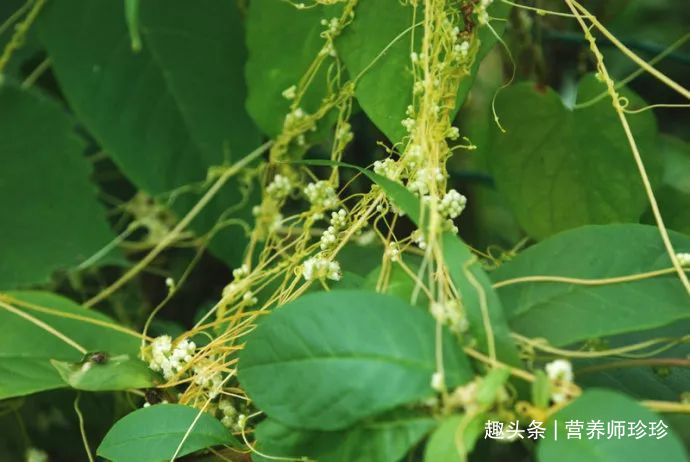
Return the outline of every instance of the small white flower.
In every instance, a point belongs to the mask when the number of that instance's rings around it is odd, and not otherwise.
[[[437,371],[433,373],[431,380],[431,385],[432,389],[438,392],[442,392],[445,386],[444,379],[444,377],[442,373]]]
[[[375,161],[373,165],[374,172],[380,175],[388,178],[393,180],[397,179],[398,174],[397,169],[397,162],[390,158],[387,158],[381,161]]]
[[[243,296],[242,298],[248,305],[252,305],[256,304],[258,300],[257,299],[254,295],[252,291],[248,290]]]
[[[690,253],[677,253],[676,256],[681,266],[690,266]]]
[[[266,191],[269,195],[278,200],[283,198],[289,195],[293,187],[291,182],[289,178],[285,176],[280,174],[276,174],[271,183],[267,186]]]
[[[185,338],[173,345],[171,337],[166,335],[155,338],[151,343],[151,348],[149,362],[149,366],[152,370],[160,372],[168,380],[172,379],[177,373],[181,372],[192,359],[196,348],[195,343]]]
[[[445,137],[451,140],[455,140],[458,139],[460,135],[459,130],[457,127],[451,126],[446,133]]]
[[[343,122],[336,132],[335,136],[336,140],[340,141],[342,143],[349,143],[353,139],[353,135],[351,129],[351,125],[347,122]]]
[[[447,319],[446,308],[443,303],[437,302],[432,302],[430,306],[430,311],[432,315],[437,321],[441,323],[445,323]]]
[[[458,54],[462,57],[467,57],[469,51],[470,45],[471,44],[467,41],[463,41],[463,42],[459,44],[454,46],[453,51]]]
[[[315,183],[309,183],[304,189],[304,193],[307,197],[307,198],[314,208],[331,209],[337,207],[338,199],[335,190],[328,181],[319,181]]]
[[[419,230],[417,230],[412,233],[412,238],[413,242],[415,242],[420,249],[425,250],[427,246],[427,244],[424,238],[423,233]]]
[[[545,369],[548,377],[552,382],[551,398],[554,403],[561,403],[566,401],[568,396],[566,385],[574,380],[571,363],[569,361],[562,359],[558,359],[545,365]]]
[[[245,277],[249,274],[249,268],[247,264],[245,263],[240,266],[232,271],[233,277],[233,278],[237,280],[241,279]]]
[[[282,95],[285,99],[290,100],[294,99],[296,96],[296,89],[297,89],[295,85],[293,85],[285,89],[282,93]]]
[[[400,260],[400,250],[399,245],[395,242],[391,242],[388,246],[387,253],[391,260],[391,261],[396,262]]]
[[[547,375],[552,381],[567,382],[572,382],[573,378],[573,375],[571,363],[568,361],[563,359],[559,359],[546,364],[545,368]]]
[[[410,132],[415,128],[416,122],[414,119],[408,117],[402,120],[401,123],[409,133]]]
[[[312,257],[304,261],[302,266],[303,270],[302,274],[305,280],[309,281],[317,279],[328,279],[338,281],[341,277],[341,271],[339,263],[335,261],[330,261],[322,257]]]

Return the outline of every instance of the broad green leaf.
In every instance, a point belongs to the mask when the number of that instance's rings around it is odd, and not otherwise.
[[[544,337],[553,345],[559,346],[593,338],[660,327],[678,320],[690,318],[688,296],[675,274],[605,285],[588,285],[558,282],[526,282],[507,285],[498,289],[511,327],[519,333],[531,337]],[[617,277],[669,268],[671,264],[657,229],[651,226],[634,224],[588,225],[557,234],[529,248],[494,272],[492,276],[497,283],[519,277],[534,276],[555,276],[586,279]],[[672,232],[670,236],[677,252],[690,252],[690,237]]]
[[[443,253],[449,272],[457,290],[461,294],[461,298],[469,324],[471,334],[479,343],[479,350],[489,353],[490,338],[493,338],[497,358],[505,363],[513,365],[520,365],[520,360],[511,337],[501,300],[491,285],[491,281],[482,268],[478,260],[458,236],[450,233],[445,233],[442,237]],[[487,317],[491,327],[489,332],[485,321]],[[486,301],[483,308],[482,300]]]
[[[335,430],[343,429],[362,419],[396,407],[432,396],[431,379],[435,371],[435,322],[427,312],[413,308],[397,298],[365,291],[331,291],[306,295],[278,309],[262,320],[254,331],[248,335],[245,348],[239,356],[239,381],[256,405],[270,417],[292,427],[308,429]],[[446,385],[453,386],[466,382],[472,375],[467,359],[448,332],[444,330],[442,341]]]
[[[54,270],[73,267],[84,261],[106,245],[114,238],[107,224],[104,211],[98,202],[96,186],[88,182],[92,167],[83,155],[84,144],[74,131],[74,122],[56,103],[37,93],[22,90],[12,85],[0,82],[0,158],[2,162],[0,173],[0,200],[2,237],[0,241],[0,290],[47,282]]]
[[[56,336],[28,320],[0,306],[0,323],[3,327],[4,334],[0,339],[0,399],[16,396],[20,396],[39,391],[63,387],[67,385],[56,370],[49,364],[51,359],[76,363],[84,358],[82,353]],[[74,316],[82,317],[100,322],[114,323],[108,317],[92,310],[87,310],[67,299],[54,294],[43,292],[23,291],[3,294],[2,302],[6,303],[46,324],[78,344],[90,352],[106,352],[111,355],[123,354],[136,355],[139,347],[139,338],[106,327],[75,318]],[[48,313],[13,303],[12,298],[43,308],[54,310],[57,314]],[[63,317],[58,314],[74,317]]]
[[[590,462],[647,462],[651,460],[660,460],[678,462],[684,462],[688,460],[683,446],[671,429],[666,430],[669,434],[659,439],[655,436],[646,435],[638,439],[633,435],[629,435],[628,422],[642,422],[650,432],[649,422],[659,423],[661,417],[645,408],[625,395],[602,389],[592,389],[586,391],[576,400],[555,414],[550,421],[545,424],[547,434],[537,447],[537,461],[542,462],[581,462],[584,456]],[[564,424],[571,421],[579,421],[583,423],[581,439],[567,438],[568,432]],[[588,438],[587,425],[591,420],[604,422],[604,436]],[[608,438],[608,424],[612,421],[623,421],[625,436]],[[554,420],[558,423],[558,441],[549,430],[553,430]]]
[[[336,46],[352,77],[362,76],[356,85],[356,97],[365,112],[378,128],[382,130],[392,142],[398,142],[407,134],[400,122],[406,117],[406,109],[412,102],[413,79],[410,59],[411,43],[414,34],[415,48],[419,53],[423,29],[423,8],[418,8],[415,23],[414,10],[411,6],[392,0],[360,2],[356,7],[354,19],[336,42]],[[494,35],[487,27],[480,27],[478,31],[480,43],[478,54],[468,75],[460,82],[455,110],[459,109],[471,86],[480,62],[497,41]],[[493,17],[505,18],[511,6],[498,2],[489,9]],[[503,21],[498,21],[492,26],[500,35],[504,27]]]
[[[400,265],[392,262],[388,278],[388,282],[381,292],[386,294],[395,296],[412,304],[427,307],[429,301],[425,293],[421,290],[416,293],[417,298],[415,303],[412,302],[415,295],[415,280],[402,269]],[[362,287],[372,291],[376,290],[382,269],[380,265],[368,274]],[[419,268],[418,265],[405,262],[408,267],[416,274]]]
[[[618,390],[638,399],[646,399],[675,401],[680,399],[681,395],[690,389],[690,369],[682,366],[654,367],[644,364],[634,367],[624,359],[618,358],[600,358],[596,359],[581,359],[574,363],[578,383],[587,387],[604,387]],[[605,338],[603,344],[607,348],[613,348],[636,344],[653,339],[679,339],[686,335],[690,332],[690,319],[685,319],[660,328],[638,332],[633,332]],[[654,355],[654,359],[671,358],[681,358],[690,357],[690,345],[686,341],[675,345],[671,345]],[[588,367],[601,367],[597,370],[587,370]],[[625,367],[615,367],[617,365]]]
[[[477,441],[483,430],[486,419],[484,414],[473,417],[466,415],[455,415],[445,418],[431,436],[425,448],[424,457],[424,462],[462,462],[467,460],[467,456],[473,449]]]
[[[477,390],[476,401],[480,406],[491,406],[502,391],[503,387],[510,375],[510,370],[507,368],[498,368],[492,369],[483,378]]]
[[[523,228],[534,238],[541,239],[562,230],[588,224],[602,224],[620,222],[636,222],[648,204],[638,170],[619,119],[609,101],[605,100],[586,108],[571,110],[565,107],[559,96],[551,89],[540,89],[533,83],[519,83],[500,93],[497,100],[496,110],[507,133],[494,129],[489,155],[490,166],[493,171],[498,189],[505,195]],[[660,173],[660,160],[655,151],[656,129],[655,119],[650,111],[628,117],[631,128],[652,181],[656,182]],[[589,75],[578,86],[578,99],[584,101],[604,90],[605,86]],[[629,99],[631,109],[646,105],[641,99],[630,91],[622,90],[621,95]]]
[[[338,7],[327,7],[319,5],[299,10],[292,3],[272,0],[252,0],[249,4],[247,19],[247,46],[250,54],[246,67],[248,90],[247,109],[258,126],[267,134],[273,137],[280,133],[291,103],[281,94],[290,87],[297,85],[312,63],[325,43],[320,35],[324,28],[320,20],[337,16]],[[326,67],[330,64],[326,62],[316,74],[301,102],[301,106],[304,111],[311,113],[318,109],[327,93]]]
[[[154,462],[170,460],[191,426],[192,429],[187,436],[178,456],[182,456],[207,447],[234,443],[235,439],[231,434],[219,421],[208,414],[187,406],[175,404],[159,404],[134,411],[116,422],[103,439],[97,450],[97,454],[114,462]]]
[[[149,368],[147,364],[138,359],[125,355],[119,355],[107,358],[105,363],[100,364],[87,359],[76,363],[56,360],[51,360],[51,363],[66,383],[72,388],[89,391],[110,391],[153,387],[157,381],[157,375]]]
[[[297,458],[307,456],[320,462],[398,462],[427,433],[435,426],[435,422],[431,417],[411,416],[398,416],[392,415],[378,418],[370,422],[363,422],[345,430],[329,432],[292,429],[272,419],[265,420],[256,428],[256,436],[259,451],[270,456],[291,457]],[[270,460],[259,456],[254,455],[252,460],[264,462]]]
[[[238,160],[258,144],[259,137],[242,108],[245,97],[242,70],[245,58],[242,25],[235,3],[216,0],[194,2],[157,0],[141,2],[139,16],[143,42],[142,50],[136,53],[131,49],[123,3],[103,0],[64,0],[47,3],[37,24],[60,87],[71,107],[89,131],[135,186],[154,196],[187,185],[196,186],[175,200],[172,208],[182,216],[198,198],[199,183],[206,179],[209,167]],[[207,232],[226,209],[241,202],[238,183],[230,181],[191,225],[198,234]],[[243,231],[235,226],[224,229],[209,246],[219,256],[231,260],[241,254]],[[239,215],[250,217],[248,210]]]
[[[518,365],[520,362],[506,322],[500,300],[491,286],[490,280],[465,244],[455,234],[443,233],[442,240],[444,257],[452,279],[461,295],[472,335],[480,342],[480,348],[485,352],[489,350],[489,337],[486,331],[481,301],[485,298],[486,306],[498,358],[512,365]],[[311,165],[337,165],[357,169],[378,185],[395,204],[422,230],[425,225],[420,222],[421,212],[421,205],[417,197],[401,184],[370,171],[347,163],[318,160],[306,160],[299,163]]]
[[[662,183],[655,190],[655,194],[665,225],[670,229],[690,235],[690,145],[682,140],[668,135],[661,135],[659,139],[659,146],[664,165]],[[645,214],[642,221],[651,224],[656,224],[650,208]]]
[[[676,137],[669,135],[660,135],[659,140],[664,161],[663,178],[663,183],[668,185],[680,191],[690,195],[690,144]]]

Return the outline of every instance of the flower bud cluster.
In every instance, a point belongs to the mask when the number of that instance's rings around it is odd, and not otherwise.
[[[303,191],[313,208],[326,210],[334,208],[337,206],[338,200],[336,192],[333,186],[327,181],[316,181],[318,182],[308,184]]]
[[[184,339],[178,341],[174,346],[170,336],[164,335],[156,338],[152,341],[149,362],[149,366],[153,371],[161,372],[165,379],[169,380],[186,368],[187,364],[191,362],[196,348],[195,342]]]

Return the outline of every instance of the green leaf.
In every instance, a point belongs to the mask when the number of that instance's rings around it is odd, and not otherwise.
[[[51,359],[76,363],[84,358],[82,353],[54,335],[26,319],[0,306],[0,323],[3,327],[3,334],[0,338],[0,399],[16,396],[21,396],[39,391],[63,387],[67,385],[58,372],[50,364]],[[51,293],[26,291],[24,292],[10,292],[3,295],[2,301],[31,316],[47,324],[57,331],[91,352],[106,352],[111,355],[124,354],[136,355],[139,348],[139,338],[106,327],[81,320],[62,316],[24,307],[12,301],[13,299],[41,307],[50,309],[67,316],[79,316],[99,322],[115,323],[109,318],[97,312],[85,309],[65,298]]]
[[[586,391],[576,400],[555,414],[551,419],[557,421],[558,431],[558,441],[548,435],[537,445],[537,461],[542,462],[581,462],[586,454],[586,460],[594,462],[647,462],[651,460],[661,460],[677,462],[683,462],[688,460],[683,446],[671,429],[667,430],[668,434],[661,439],[651,436],[645,436],[639,439],[628,435],[628,422],[641,422],[647,426],[652,422],[659,422],[660,416],[646,409],[625,395],[602,389],[592,389]],[[589,439],[586,430],[586,424],[593,420],[601,420],[604,424],[604,435],[598,439]],[[608,439],[607,426],[610,421],[625,421],[625,437]],[[582,439],[567,438],[566,422],[581,421],[585,427],[581,432]],[[545,425],[546,429],[553,428],[553,420]]]
[[[548,406],[550,398],[551,383],[544,371],[540,369],[535,371],[535,379],[531,386],[532,400],[535,406],[545,408]]]
[[[157,375],[149,368],[147,364],[136,358],[132,358],[127,355],[119,355],[107,359],[103,365],[86,359],[77,363],[54,360],[50,361],[65,382],[75,389],[90,391],[110,391],[152,387],[156,384]]]
[[[412,103],[413,80],[410,57],[412,32],[415,38],[415,49],[419,51],[423,28],[421,24],[415,25],[413,8],[395,1],[358,2],[353,20],[336,42],[336,46],[352,77],[361,76],[355,89],[357,99],[365,112],[378,128],[393,142],[398,142],[407,134],[401,122],[406,116],[407,107]],[[470,89],[480,62],[496,42],[496,38],[487,27],[480,27],[479,32],[480,48],[468,75],[463,78],[458,89],[455,111],[460,107]],[[500,18],[506,18],[510,6],[496,1],[489,9],[492,16]],[[500,34],[504,27],[504,21],[497,21],[493,27]],[[416,23],[423,21],[423,7],[417,10]]]
[[[170,460],[190,427],[192,428],[177,456],[182,456],[207,447],[234,443],[235,439],[219,421],[208,414],[187,406],[172,404],[159,404],[134,411],[116,422],[106,435],[96,451],[98,455],[116,462],[122,461],[153,462]]]
[[[0,156],[3,160],[0,176],[0,208],[3,212],[0,221],[3,236],[0,240],[0,289],[14,288],[32,283],[43,283],[48,281],[54,270],[76,266],[105,246],[114,237],[109,229],[103,210],[98,202],[96,187],[88,181],[92,167],[83,155],[84,143],[73,131],[74,122],[56,103],[37,93],[24,91],[12,85],[0,83]]]
[[[428,306],[429,299],[424,292],[420,290],[416,293],[417,298],[416,303],[413,303],[413,297],[415,293],[416,282],[397,264],[393,263],[389,270],[387,286],[380,292],[385,294],[395,296],[409,303],[422,307]],[[369,290],[375,291],[377,287],[382,268],[379,266],[373,270],[368,274],[362,287]],[[419,268],[418,264],[407,261],[406,265],[416,274]]]
[[[335,8],[318,5],[310,8],[299,10],[289,2],[270,0],[252,0],[249,4],[247,19],[247,45],[249,53],[246,69],[248,88],[247,109],[258,126],[268,135],[272,137],[280,133],[291,103],[281,93],[292,86],[297,85],[312,63],[325,43],[320,34],[325,27],[320,24],[321,20],[337,15]],[[308,113],[313,113],[320,105],[327,92],[327,62],[317,72],[301,102],[301,107]],[[291,43],[299,46],[290,47]]]
[[[271,419],[264,420],[256,429],[256,436],[259,451],[270,456],[291,457],[297,458],[307,456],[320,462],[398,462],[427,433],[436,425],[432,418],[417,416],[398,416],[392,415],[365,422],[344,430],[331,432],[300,430],[293,429]],[[264,462],[270,460],[259,456],[254,455],[252,460]]]
[[[495,403],[496,399],[499,395],[510,375],[510,370],[507,368],[498,368],[490,370],[487,375],[483,377],[477,391],[476,400],[477,403],[482,406],[488,407]]]
[[[447,264],[451,277],[463,299],[463,303],[470,326],[471,333],[480,343],[480,350],[487,352],[489,348],[489,337],[485,327],[481,301],[485,298],[487,312],[490,322],[498,358],[512,365],[519,365],[520,361],[509,331],[500,300],[492,287],[489,279],[481,267],[477,258],[473,256],[465,244],[454,234],[444,233],[442,237],[444,258]],[[417,197],[403,185],[368,170],[350,164],[325,160],[306,160],[298,162],[309,165],[337,165],[356,169],[376,183],[387,195],[421,230],[425,224],[420,223],[421,205]]]
[[[258,144],[259,137],[246,113],[241,110],[246,95],[242,72],[245,57],[242,25],[236,6],[231,2],[212,0],[196,2],[154,0],[141,3],[138,17],[144,46],[138,54],[132,51],[122,2],[79,0],[65,0],[47,3],[37,24],[60,87],[75,113],[124,173],[139,188],[154,196],[190,184],[197,187],[177,198],[172,208],[181,216],[196,202],[200,182],[206,179],[209,167],[238,160]],[[230,181],[191,225],[198,234],[207,232],[227,208],[241,201],[238,183]],[[239,227],[230,227],[223,230],[209,246],[217,255],[230,260],[240,256],[244,234]],[[246,219],[251,216],[247,209],[240,216]]]
[[[511,336],[501,300],[492,286],[489,278],[482,268],[478,260],[458,236],[450,233],[444,233],[442,237],[444,259],[456,288],[462,297],[462,301],[469,324],[471,334],[479,343],[479,349],[485,353],[489,352],[490,337],[493,337],[497,358],[505,363],[516,366],[521,364],[518,354]],[[491,326],[491,331],[487,331],[486,318]],[[483,309],[482,300],[486,301]]]
[[[587,285],[558,282],[526,282],[507,285],[498,289],[511,327],[524,336],[546,338],[552,345],[559,346],[598,337],[659,327],[690,316],[687,294],[675,274],[627,282],[602,285]],[[498,283],[514,278],[530,276],[555,276],[586,279],[617,277],[669,268],[671,263],[657,229],[651,226],[633,224],[588,225],[557,234],[525,250],[513,260],[506,263],[493,273],[493,279]],[[670,236],[677,252],[688,252],[690,248],[690,237],[672,232]]]
[[[558,95],[551,89],[540,89],[533,83],[522,83],[513,86],[498,95],[496,109],[506,133],[494,129],[489,154],[490,167],[493,171],[498,189],[504,194],[523,228],[533,237],[540,239],[562,230],[588,224],[603,224],[617,222],[636,222],[647,206],[647,201],[638,170],[619,119],[609,101],[605,100],[585,108],[573,110],[566,108]],[[650,111],[627,117],[651,179],[655,183],[660,173],[660,163],[655,151],[656,129],[655,119]],[[592,76],[588,76],[579,84],[578,99],[584,101],[606,89]],[[621,95],[629,99],[631,108],[643,106],[644,102],[630,91],[622,90]]]
[[[624,359],[617,358],[579,359],[575,364],[577,380],[578,384],[588,387],[603,387],[617,390],[638,399],[646,399],[675,401],[679,399],[682,394],[690,390],[690,369],[682,366],[654,367],[647,365],[641,365],[634,367]],[[641,343],[653,339],[665,339],[682,338],[690,332],[690,319],[685,319],[663,327],[639,332],[634,332],[605,338],[602,343],[607,348],[614,348]],[[690,357],[690,344],[683,342],[676,345],[671,345],[654,355],[654,359]],[[604,369],[587,371],[585,367],[596,366],[610,366]],[[617,363],[626,367],[614,367]]]
[[[446,418],[432,434],[425,448],[424,457],[424,462],[461,462],[467,460],[467,456],[473,449],[477,441],[483,430],[486,419],[486,415],[482,414],[474,417],[467,415],[454,415]],[[461,443],[459,447],[457,443]]]
[[[435,371],[435,322],[427,312],[411,307],[397,298],[365,291],[332,291],[306,295],[278,309],[265,318],[249,336],[239,361],[239,380],[256,405],[274,419],[296,428],[331,430],[343,429],[362,419],[396,407],[432,396],[431,379]],[[448,332],[444,330],[442,348],[444,356],[445,381],[448,386],[456,386],[469,380],[472,375],[467,359]]]
[[[682,140],[668,135],[660,135],[658,142],[659,148],[664,164],[664,170],[662,184],[655,189],[655,194],[665,225],[670,229],[690,235],[690,145]],[[654,216],[649,208],[641,221],[645,223],[655,224]]]

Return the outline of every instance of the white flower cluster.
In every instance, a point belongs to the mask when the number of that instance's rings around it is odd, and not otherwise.
[[[217,369],[217,366],[213,360],[213,358],[201,361],[193,366],[193,382],[197,385],[206,390],[210,399],[217,397],[221,389],[223,381],[223,377],[221,371]]]
[[[346,210],[342,208],[336,212],[332,212],[331,215],[330,226],[322,234],[320,240],[320,246],[321,250],[326,250],[335,244],[337,233],[343,229],[347,222],[347,214]]]
[[[401,123],[408,133],[413,131],[414,127],[415,127],[416,123],[415,119],[409,117],[402,120]]]
[[[151,357],[149,362],[149,366],[153,371],[161,372],[166,380],[172,379],[177,373],[181,372],[192,359],[196,346],[193,342],[186,339],[182,339],[173,346],[171,336],[164,335],[155,338],[151,344]]]
[[[400,249],[399,245],[395,242],[390,242],[387,249],[387,255],[390,257],[391,261],[396,262],[400,260]]]
[[[271,183],[267,186],[266,191],[270,196],[279,201],[289,195],[293,187],[292,183],[289,178],[285,176],[280,174],[276,174],[273,179]]]
[[[306,117],[306,114],[302,108],[296,108],[296,109],[288,113],[285,118],[285,124],[288,125],[300,120]]]
[[[247,418],[237,410],[229,399],[220,399],[218,406],[219,411],[222,413],[221,423],[227,428],[234,432],[242,431],[241,422]]]
[[[304,193],[314,208],[325,209],[331,209],[337,207],[338,199],[335,190],[328,181],[319,181],[315,183],[309,183],[304,189]]]
[[[339,263],[336,261],[332,261],[322,257],[316,256],[305,260],[302,266],[303,270],[303,276],[305,280],[309,281],[317,279],[327,279],[339,281],[341,277],[341,271]]]
[[[487,9],[494,0],[480,0],[479,5],[475,7],[475,12],[477,15],[479,24],[483,25],[488,24],[489,20],[489,16],[487,10]]]
[[[416,171],[412,180],[408,182],[408,187],[411,191],[419,193],[421,195],[425,195],[429,193],[429,185],[433,180],[438,182],[443,181],[444,175],[439,167],[428,167],[426,168],[422,168]]]
[[[690,266],[690,253],[677,253],[676,256],[681,266]]]
[[[571,364],[569,361],[563,359],[559,359],[549,363],[545,367],[547,376],[552,382],[552,386],[551,399],[556,403],[561,403],[566,401],[568,395],[566,386],[573,381],[574,378]]]
[[[257,205],[252,208],[252,213],[258,223],[262,223],[269,231],[274,232],[278,230],[282,224],[283,219],[283,215],[277,211],[277,208],[274,203],[273,206],[266,206],[265,202],[262,206]]]
[[[427,246],[427,244],[424,238],[424,236],[421,230],[417,229],[412,233],[411,237],[413,241],[414,242],[415,242],[420,249],[425,250]]]
[[[320,20],[321,25],[326,27],[326,32],[332,35],[333,35],[337,33],[339,28],[339,20],[337,17],[333,17],[329,20],[325,19]]]
[[[458,44],[454,44],[453,48],[453,52],[458,56],[462,58],[466,58],[468,54],[470,46],[469,42],[465,40],[465,41],[462,42]],[[457,34],[454,36],[457,37]]]
[[[469,324],[461,305],[458,300],[451,300],[445,303],[437,302],[432,302],[430,308],[430,312],[435,319],[442,324],[445,324],[449,326],[451,330],[457,333],[465,333],[469,327]]]
[[[236,281],[237,280],[247,277],[249,273],[249,268],[247,264],[246,263],[239,266],[241,267],[236,268],[232,271],[233,277]]]
[[[405,154],[405,161],[407,165],[410,169],[414,169],[422,164],[423,158],[422,148],[418,143],[410,145]]]
[[[387,158],[381,161],[374,161],[373,168],[374,172],[380,175],[388,178],[392,180],[396,180],[398,175],[397,170],[397,162],[390,158]]]
[[[449,397],[449,404],[455,407],[461,407],[465,409],[468,414],[472,413],[478,407],[477,396],[479,389],[480,379],[476,379],[468,383],[459,387],[455,388]]]
[[[324,46],[319,52],[319,55],[323,56],[327,55],[332,57],[336,57],[337,53],[335,48],[332,42],[328,41]]]
[[[351,129],[351,125],[347,122],[343,122],[338,128],[335,135],[336,140],[344,144],[349,143],[353,138],[352,130]]]
[[[451,126],[447,131],[445,135],[448,139],[452,140],[456,140],[460,137],[460,133],[458,128],[454,126]]]
[[[450,219],[455,219],[461,214],[465,207],[467,202],[466,197],[454,189],[450,189],[443,197],[439,204],[439,212],[444,216]]]

